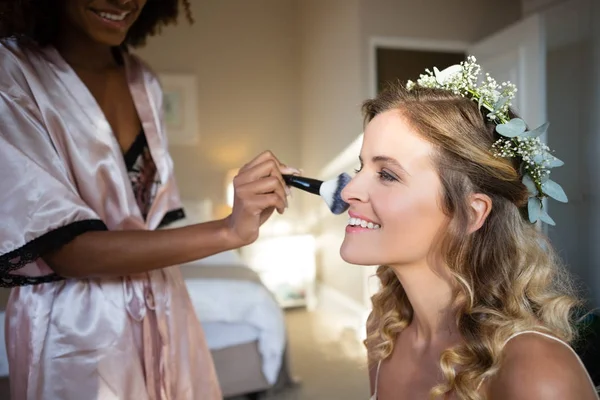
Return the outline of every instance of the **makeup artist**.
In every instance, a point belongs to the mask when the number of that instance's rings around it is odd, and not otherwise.
[[[188,0],[7,0],[0,5],[0,226],[0,285],[12,288],[6,315],[7,342],[12,400],[57,399],[215,400],[222,397],[211,357],[178,267],[169,267],[248,244],[257,239],[259,228],[275,211],[284,212],[287,189],[280,174],[298,172],[282,164],[271,152],[263,152],[243,167],[234,181],[235,199],[232,213],[226,219],[175,229],[155,230],[183,216],[163,122],[161,88],[154,73],[126,49],[140,45],[162,27],[176,22],[181,12],[192,22]]]

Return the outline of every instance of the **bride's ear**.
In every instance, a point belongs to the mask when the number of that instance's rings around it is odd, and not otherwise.
[[[472,233],[480,229],[483,224],[491,211],[492,207],[492,202],[489,196],[479,193],[475,193],[470,196],[469,202],[471,210],[471,221],[469,227],[469,233]]]

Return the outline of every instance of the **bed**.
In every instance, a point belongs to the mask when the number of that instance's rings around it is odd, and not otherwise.
[[[212,354],[221,386],[225,397],[246,395],[250,398],[256,399],[268,391],[282,388],[291,384],[287,346],[285,323],[283,312],[269,291],[262,283],[258,275],[241,261],[235,251],[223,253],[180,266],[197,314],[205,331],[206,339]],[[0,378],[8,376],[8,364],[4,336],[4,311],[0,311]]]
[[[269,290],[265,287],[257,274],[243,263],[235,251],[230,251],[180,266],[193,304],[205,332],[208,345],[212,353],[220,383],[225,397],[248,395],[256,397],[261,393],[282,388],[293,383],[290,375],[284,314],[281,308]]]

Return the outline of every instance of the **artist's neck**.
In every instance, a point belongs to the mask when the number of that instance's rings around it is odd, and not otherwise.
[[[60,30],[54,43],[55,47],[67,63],[76,69],[101,72],[102,71],[109,70],[119,67],[118,63],[114,56],[114,52],[113,47],[93,40],[87,36],[80,33],[76,33],[66,27]]]

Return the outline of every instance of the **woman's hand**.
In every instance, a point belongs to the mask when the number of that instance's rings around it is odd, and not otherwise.
[[[240,247],[254,242],[258,237],[260,227],[271,216],[275,209],[282,215],[287,205],[287,197],[290,192],[283,179],[282,174],[301,174],[298,170],[285,166],[269,150],[262,153],[241,168],[238,174],[233,180],[234,190],[234,201],[231,215],[227,218],[232,238]]]

